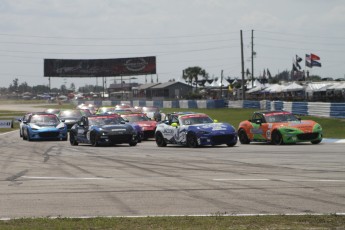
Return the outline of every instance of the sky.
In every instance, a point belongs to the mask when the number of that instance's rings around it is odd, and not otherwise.
[[[241,79],[241,30],[243,35],[244,57],[244,68],[251,70],[252,30],[253,32],[253,46],[256,53],[254,60],[254,77],[260,77],[267,68],[274,75],[285,70],[290,71],[296,55],[303,58],[301,65],[302,70],[308,70],[310,74],[334,78],[345,78],[345,62],[343,58],[345,50],[345,0],[172,0],[18,0],[0,0],[0,87],[8,87],[17,77],[20,84],[26,82],[29,86],[42,85],[49,85],[48,77],[44,77],[43,59],[93,59],[156,56],[157,75],[146,76],[146,81],[165,82],[173,79],[181,80],[182,71],[188,67],[197,66],[205,69],[211,79],[219,77],[222,71],[224,77]],[[59,88],[64,84],[68,89],[73,82],[77,88],[87,84],[102,85],[101,79],[91,78],[51,78],[51,87]],[[319,56],[322,67],[305,68],[305,55],[312,53]],[[107,77],[105,85],[120,81],[118,77]],[[145,83],[145,76],[137,76],[131,82]]]

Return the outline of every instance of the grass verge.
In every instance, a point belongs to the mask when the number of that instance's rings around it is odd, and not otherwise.
[[[0,222],[0,229],[196,229],[200,230],[223,229],[293,229],[297,230],[302,229],[345,229],[345,216],[337,215],[309,215],[295,216],[291,215],[265,216],[216,216],[198,217],[192,217],[188,216],[182,217],[142,217],[132,218],[126,217],[104,218],[100,217],[96,218],[79,219],[75,218],[62,218],[52,219],[48,218],[26,219],[18,219],[3,221]]]

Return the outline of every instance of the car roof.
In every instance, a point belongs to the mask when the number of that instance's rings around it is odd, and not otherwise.
[[[116,114],[100,114],[102,115],[97,115],[87,116],[90,118],[104,118],[109,117],[107,118],[116,117],[122,117],[120,115]]]
[[[31,115],[54,115],[57,116],[55,114],[44,112],[32,112]]]
[[[276,110],[272,111],[257,111],[253,113],[257,113],[265,115],[272,115],[277,113],[284,114],[291,114],[291,112],[282,110]]]
[[[207,114],[203,113],[186,113],[188,114],[183,114],[179,115],[179,117],[183,117],[194,116],[209,116]]]

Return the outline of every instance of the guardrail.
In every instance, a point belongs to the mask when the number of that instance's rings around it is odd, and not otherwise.
[[[226,107],[229,108],[255,108],[261,110],[282,110],[289,111],[296,114],[305,115],[311,115],[325,117],[341,118],[345,118],[345,103],[336,103],[314,102],[295,102],[273,101],[264,100],[260,101],[240,100],[236,101],[220,100],[177,100],[169,101],[155,100],[151,101],[141,100],[136,100],[132,101],[76,101],[75,104],[88,103],[94,104],[98,106],[111,106],[123,103],[141,107],[146,106],[153,106],[161,108],[205,108],[209,109],[222,108]]]

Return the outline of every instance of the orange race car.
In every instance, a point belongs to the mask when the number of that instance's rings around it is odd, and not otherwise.
[[[269,142],[276,145],[293,143],[302,142],[310,142],[313,144],[319,144],[322,140],[322,129],[321,125],[311,120],[302,120],[291,113],[286,111],[267,111],[263,112],[254,112],[252,119],[240,122],[238,130],[238,134],[239,140],[241,144],[248,144],[251,142]]]

